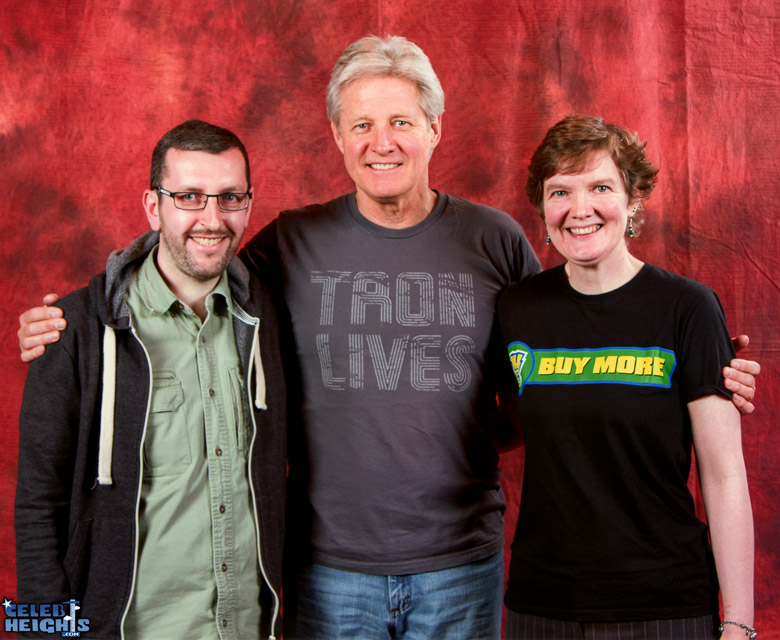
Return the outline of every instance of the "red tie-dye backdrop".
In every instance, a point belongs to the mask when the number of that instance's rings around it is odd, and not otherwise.
[[[80,286],[103,267],[105,256],[147,228],[140,204],[153,145],[166,130],[185,119],[199,117],[237,131],[249,149],[257,197],[247,238],[284,208],[328,199],[351,189],[324,115],[324,91],[332,64],[348,43],[368,33],[405,35],[427,51],[447,94],[442,140],[431,163],[431,186],[504,209],[521,221],[546,267],[560,260],[542,242],[543,230],[523,193],[527,161],[546,129],[568,112],[597,113],[639,131],[661,170],[659,185],[648,206],[649,225],[632,249],[642,258],[707,283],[721,295],[732,330],[751,334],[748,356],[762,361],[758,410],[742,424],[756,523],[756,624],[763,638],[780,638],[780,444],[777,433],[780,278],[778,271],[780,47],[780,7],[777,0],[520,0],[327,0],[192,0],[182,3],[142,0],[3,0],[0,4],[0,195],[6,248],[0,254],[3,299],[0,334],[4,393],[0,397],[0,527],[0,598],[15,596],[13,519],[18,413],[26,368],[18,359],[16,316],[50,290],[63,293]],[[516,453],[503,461],[511,519],[516,512],[521,458]]]

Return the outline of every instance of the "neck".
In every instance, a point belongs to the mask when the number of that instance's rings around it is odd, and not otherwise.
[[[580,265],[570,262],[566,263],[565,268],[571,287],[582,294],[595,295],[615,290],[630,281],[641,269],[644,263],[627,252],[624,255],[608,264],[602,263],[594,265]]]
[[[400,229],[411,227],[419,223],[427,217],[436,205],[438,198],[437,193],[427,188],[423,192],[405,195],[385,200],[372,199],[361,191],[357,190],[356,199],[358,208],[361,214],[373,223],[387,228]]]
[[[211,279],[203,281],[188,277],[178,273],[172,274],[161,265],[159,260],[155,260],[155,264],[161,276],[168,287],[180,301],[189,306],[202,322],[205,321],[207,313],[205,302],[207,295],[212,292],[218,283],[221,275]]]

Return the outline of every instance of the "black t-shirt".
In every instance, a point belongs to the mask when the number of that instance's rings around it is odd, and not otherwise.
[[[734,355],[718,296],[705,286],[646,264],[632,280],[616,290],[600,295],[582,295],[570,287],[562,265],[511,287],[500,297],[499,320],[520,387],[518,402],[525,437],[526,457],[520,513],[513,547],[506,603],[511,610],[553,618],[585,621],[674,618],[709,614],[717,604],[717,582],[707,541],[706,527],[696,516],[687,483],[691,463],[692,433],[686,403],[708,394],[728,395],[721,378],[721,369]]]

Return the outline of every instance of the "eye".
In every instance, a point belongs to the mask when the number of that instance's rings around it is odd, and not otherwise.
[[[409,125],[408,121],[402,120],[398,120],[394,121],[394,124],[399,127],[404,127]]]
[[[229,203],[236,202],[238,199],[238,194],[230,193],[225,193],[220,196],[223,200],[224,201]]]
[[[556,190],[550,193],[551,197],[557,197],[555,198],[563,197],[567,195],[567,191],[563,190]]]
[[[368,123],[360,123],[356,125],[355,126],[354,128],[358,130],[366,130],[368,127]]]
[[[595,192],[600,193],[606,193],[610,190],[608,186],[604,185],[597,185],[594,189]]]
[[[185,202],[192,202],[198,200],[198,194],[191,192],[182,192],[175,195],[178,201]]]

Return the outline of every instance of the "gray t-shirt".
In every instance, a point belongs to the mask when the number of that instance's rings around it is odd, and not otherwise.
[[[246,247],[248,262],[271,259],[281,269],[282,291],[290,314],[301,379],[302,435],[291,432],[291,474],[307,473],[305,497],[290,496],[291,536],[306,522],[312,562],[343,570],[372,574],[405,574],[449,568],[484,558],[502,549],[505,501],[500,488],[496,439],[497,417],[495,398],[499,373],[505,372],[494,323],[496,299],[506,285],[538,271],[540,266],[519,224],[504,212],[443,194],[426,220],[408,229],[388,229],[369,222],[358,210],[352,193],[330,202],[284,213]]]

